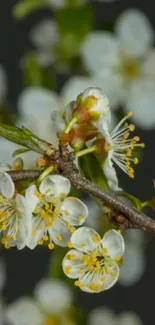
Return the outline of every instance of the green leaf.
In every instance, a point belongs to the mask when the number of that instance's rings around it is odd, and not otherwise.
[[[16,156],[26,152],[29,152],[31,150],[29,149],[18,149],[14,151],[12,155],[12,157],[16,157]]]
[[[133,203],[133,204],[136,208],[137,210],[141,211],[143,208],[143,204],[141,200],[134,196],[130,194],[125,192],[120,192],[122,193],[117,194],[119,195],[115,194],[119,197],[123,197],[126,198]]]
[[[59,28],[59,30],[61,41],[62,47],[61,45],[62,56],[71,57],[73,57],[79,53],[80,48],[81,44],[85,37],[91,30],[93,26],[93,10],[92,8],[88,6],[89,7],[84,7],[72,8],[68,7],[60,10],[57,12],[56,17]]]
[[[78,160],[79,166],[81,170],[81,171],[87,179],[95,183],[105,190],[109,190],[106,178],[102,169],[96,157],[92,154],[88,154],[78,158]]]
[[[46,0],[22,0],[16,4],[13,8],[13,15],[16,19],[20,20],[23,19],[30,14],[35,11],[42,8],[48,7],[47,2]]]
[[[43,70],[42,68],[37,61],[37,59],[34,53],[33,52],[29,52],[24,59],[25,62],[23,71],[24,73],[24,79],[26,84],[30,86],[42,86],[43,84]]]

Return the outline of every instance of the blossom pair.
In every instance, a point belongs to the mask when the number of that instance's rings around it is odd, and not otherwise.
[[[75,230],[75,226],[79,226],[84,222],[88,215],[88,210],[86,205],[77,198],[71,197],[67,197],[70,191],[70,183],[68,179],[60,175],[54,175],[46,177],[39,186],[32,184],[26,190],[25,195],[22,195],[16,192],[15,186],[10,176],[7,172],[0,172],[0,232],[2,237],[2,241],[6,248],[16,245],[19,250],[27,246],[33,250],[37,244],[42,244],[48,241],[48,248],[53,249],[55,244],[62,246],[66,246],[70,240],[71,234]]]

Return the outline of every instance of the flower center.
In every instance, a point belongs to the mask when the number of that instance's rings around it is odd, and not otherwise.
[[[0,234],[3,230],[3,237],[2,242],[5,246],[5,248],[10,248],[9,243],[10,240],[12,240],[16,241],[16,237],[18,229],[19,219],[22,218],[22,217],[19,211],[17,210],[16,203],[15,199],[8,200],[5,198],[0,194]]]
[[[135,60],[131,59],[124,59],[122,65],[122,72],[127,79],[130,80],[136,79],[139,76],[140,72],[140,67],[139,63]]]

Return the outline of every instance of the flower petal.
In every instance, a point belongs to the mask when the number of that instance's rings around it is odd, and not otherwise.
[[[29,203],[25,197],[19,194],[17,194],[16,197],[16,201],[17,209],[23,218],[19,219],[19,228],[18,228],[16,244],[18,249],[22,249],[26,246],[27,242],[27,238],[28,240],[29,236],[32,236],[32,211],[30,206]]]
[[[155,84],[150,80],[149,80],[143,79],[145,80],[140,80],[132,84],[132,86],[128,89],[128,93],[126,99],[126,103],[124,107],[127,112],[132,111],[134,112],[132,119],[135,123],[138,126],[142,128],[147,130],[155,128],[155,108],[154,110],[155,104]]]
[[[88,216],[88,209],[86,205],[80,200],[77,198],[75,198],[69,197],[65,199],[61,206],[62,216],[63,220],[64,220],[70,223],[74,226],[78,226],[83,224],[85,220]]]
[[[54,222],[53,226],[48,228],[49,236],[50,234],[50,239],[56,244],[60,246],[65,247],[67,246],[70,240],[71,236],[71,231],[64,221],[60,219],[58,219]]]
[[[31,324],[36,325],[40,325],[44,324],[44,318],[43,314],[40,310],[37,304],[34,300],[29,298],[23,297],[24,298],[20,298],[8,306],[5,311],[5,318],[6,322],[10,325],[26,325]]]
[[[40,200],[37,194],[38,194],[38,191],[36,185],[30,185],[26,190],[25,196],[29,206],[29,211],[30,209],[31,213],[33,212],[37,205],[40,201]]]
[[[6,171],[9,171],[11,168],[11,166],[5,163],[0,163],[0,172],[2,173]]]
[[[12,154],[15,150],[19,149],[19,146],[21,149],[21,146],[18,145],[3,138],[0,138],[0,158],[1,156],[0,160],[1,162],[6,163],[12,165],[12,164],[14,160],[14,157],[13,159]]]
[[[62,262],[62,267],[64,272],[68,277],[72,279],[76,279],[79,278],[82,272],[82,271],[85,267],[83,263],[82,257],[83,259],[83,253],[74,249],[72,249],[66,254]]]
[[[105,271],[102,275],[102,280],[104,277],[104,283],[103,281],[104,286],[104,290],[108,290],[109,289],[113,286],[114,286],[117,281],[118,281],[120,270],[117,264],[118,263],[114,263],[110,268],[110,266],[106,266],[108,267],[108,272],[109,270],[108,275]]]
[[[139,282],[144,273],[146,264],[144,252],[142,248],[141,247],[137,247],[135,242],[135,245],[131,243],[132,244],[126,244],[125,252],[123,256],[123,259],[124,263],[120,270],[120,274],[119,281],[120,284],[127,287],[130,286],[134,285],[138,282]]]
[[[95,73],[101,70],[105,71],[111,67],[111,68],[119,63],[119,45],[116,38],[114,37],[112,33],[99,31],[97,31],[88,34],[83,43],[81,50],[81,54],[86,67],[87,67],[88,71],[94,72]]]
[[[116,23],[115,28],[116,33],[120,41],[122,48],[126,53],[129,57],[129,55],[138,56],[142,55],[146,52],[153,42],[154,36],[153,30],[150,23],[148,19],[143,13],[138,10],[134,9],[129,9],[131,10],[127,10],[121,14]]]
[[[154,66],[155,58],[155,49],[150,50],[147,54],[147,56],[146,56],[142,66],[142,72],[144,75],[146,79],[153,78],[154,80],[155,76],[155,64]]]
[[[13,182],[10,176],[10,175],[5,172],[0,172],[0,192],[5,198],[10,199],[13,197],[15,191],[15,187]]]
[[[125,245],[123,236],[117,231],[113,229],[108,231],[107,231],[103,237],[102,242],[103,247],[108,249],[108,256],[113,259],[114,259],[118,256],[122,256],[124,252],[125,248]]]
[[[59,175],[53,175],[45,178],[42,182],[40,186],[40,192],[43,194],[48,195],[52,195],[58,196],[62,193],[67,195],[70,191],[70,182],[66,177]]]
[[[85,252],[90,252],[92,251],[98,246],[101,239],[99,235],[95,230],[88,227],[82,227],[78,229],[72,234],[71,241],[74,246],[75,249]]]
[[[122,312],[121,315],[118,315],[117,320],[118,323],[116,324],[121,325],[143,325],[143,324],[140,318],[139,317],[139,316],[132,312]]]
[[[45,278],[40,281],[37,285],[34,293],[37,301],[38,301],[41,308],[45,313],[50,314],[56,314],[61,313],[67,310],[71,307],[72,303],[72,299],[73,299],[71,290],[69,286],[63,281],[55,279],[51,280],[52,279],[47,279]]]
[[[58,41],[59,37],[58,29],[57,24],[54,20],[49,19],[45,19],[34,27],[30,34],[30,37],[35,46],[42,48],[47,48],[53,45]]]
[[[118,185],[118,180],[117,175],[115,169],[113,165],[112,158],[113,153],[111,149],[108,154],[107,158],[104,163],[103,168],[103,170],[107,179],[108,184],[111,190],[116,191],[120,191],[121,189]]]

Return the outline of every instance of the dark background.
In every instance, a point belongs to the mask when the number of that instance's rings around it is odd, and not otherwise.
[[[22,79],[22,74],[19,65],[19,60],[30,46],[30,42],[28,37],[29,31],[42,17],[51,17],[51,12],[47,11],[41,11],[29,16],[29,18],[21,22],[13,20],[12,13],[12,7],[18,1],[12,0],[0,0],[0,60],[6,71],[8,79],[8,99],[10,107],[14,111],[16,108],[16,101],[18,96],[24,85]],[[124,310],[133,310],[140,316],[145,325],[150,325],[155,324],[154,315],[155,302],[153,297],[155,289],[155,240],[151,239],[146,253],[147,261],[147,267],[144,275],[139,283],[132,287],[126,288],[116,285],[112,290],[96,295],[85,294],[77,290],[77,305],[81,300],[83,306],[86,310],[90,310],[96,306],[105,304],[111,307],[117,312]],[[4,295],[6,298],[6,302],[10,302],[21,295],[32,293],[34,285],[38,282],[38,280],[46,274],[48,267],[48,262],[52,252],[43,247],[39,247],[32,251],[25,249],[19,252],[15,249],[5,250],[1,252],[5,258],[7,265],[7,283],[4,290]],[[122,175],[122,172],[118,171],[120,181],[125,189],[127,191],[138,196],[142,199],[149,199],[155,192],[153,185],[153,180],[155,176],[155,131],[145,132],[137,129],[137,133],[146,144],[145,152],[142,163],[138,166],[135,179],[132,180]],[[96,15],[94,27],[99,29],[103,22],[114,22],[121,12],[128,8],[137,8],[142,10],[149,18],[154,28],[155,26],[154,1],[138,1],[122,0],[107,4],[103,3],[94,3]]]

